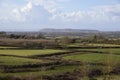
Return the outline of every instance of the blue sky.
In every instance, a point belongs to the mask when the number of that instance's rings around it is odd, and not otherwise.
[[[0,31],[39,31],[40,29],[47,28],[66,28],[85,29],[91,29],[105,31],[120,31],[120,0],[0,0]]]

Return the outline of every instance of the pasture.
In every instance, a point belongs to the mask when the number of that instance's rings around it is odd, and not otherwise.
[[[40,60],[36,59],[24,58],[10,56],[0,56],[0,65],[20,65],[31,64],[35,64],[39,63],[50,62],[46,60],[44,60],[38,59]]]
[[[109,54],[100,54],[92,53],[88,53],[84,54],[86,53],[83,54],[79,53],[78,55],[78,53],[74,55],[68,55],[67,57],[67,55],[63,57],[63,59],[68,60],[79,61],[91,63],[102,63],[108,58]],[[113,60],[119,62],[120,60],[120,56],[118,55],[112,55]]]
[[[110,53],[118,55],[120,54],[120,48],[105,48],[107,49],[103,48],[105,49],[101,48],[96,48],[98,49],[78,49],[81,50],[90,51],[94,51],[103,52],[107,54],[108,53]]]
[[[18,76],[26,77],[24,76],[31,75],[35,76],[46,75],[54,75],[63,73],[67,72],[71,72],[75,70],[74,69],[78,68],[78,66],[74,66],[70,65],[72,66],[61,66],[55,67],[55,68],[51,70],[45,70],[47,71],[42,70],[44,71],[40,71],[32,72],[33,71],[29,72],[24,72],[10,73],[0,73],[0,76],[15,75]]]
[[[120,48],[113,48],[111,49],[107,48],[97,49],[99,48],[95,48],[93,49],[73,49],[73,51],[68,49],[61,49],[63,50],[57,49],[40,49],[42,50],[36,49],[37,50],[33,49],[32,50],[28,49],[10,49],[0,50],[0,77],[5,77],[10,75],[11,76],[18,76],[22,77],[31,76],[52,76],[56,75],[67,74],[67,72],[71,73],[75,73],[75,71],[81,69],[82,67],[82,65],[78,63],[86,63],[90,65],[90,68],[95,69],[100,69],[104,66],[100,64],[105,64],[105,62],[110,56],[114,63],[116,63],[119,67],[120,63],[120,57],[119,52],[120,54]],[[102,80],[102,76],[97,76],[98,80]],[[8,66],[9,67],[5,70],[2,70],[4,66]],[[40,55],[44,55],[44,57],[34,57],[33,59],[33,56],[38,56]],[[54,54],[51,56],[46,56],[46,54]],[[93,53],[90,51],[99,51]],[[57,55],[55,55],[60,53],[63,53],[63,54]],[[109,54],[110,52],[114,54],[111,55]],[[65,54],[64,54],[65,51],[66,52],[70,52]],[[114,75],[118,75],[117,78],[119,75],[119,73]],[[103,52],[104,53],[99,53],[99,52]],[[92,65],[95,64],[97,65]],[[7,48],[6,46],[5,48]],[[74,51],[76,52],[73,52]],[[86,51],[88,52],[85,52]]]
[[[42,50],[0,50],[0,55],[10,55],[23,56],[27,56],[40,55],[51,54],[61,52],[66,52],[66,50],[58,50],[48,49],[44,49]]]

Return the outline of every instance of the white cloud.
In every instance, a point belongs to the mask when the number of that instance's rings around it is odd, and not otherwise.
[[[13,15],[16,19],[18,21],[25,21],[26,20],[26,16],[28,12],[29,13],[31,9],[32,11],[32,6],[33,6],[31,2],[28,2],[26,5],[20,8],[14,8],[12,11]]]
[[[37,6],[41,6],[42,7],[50,13],[53,14],[57,13],[58,10],[59,12],[58,7],[58,3],[66,2],[67,1],[71,1],[69,0],[27,0],[28,2],[32,2],[33,4],[33,5]]]
[[[81,25],[83,26],[89,24],[93,24],[92,26],[97,24],[101,24],[103,23],[107,25],[108,24],[117,23],[119,26],[120,18],[120,4],[116,4],[103,6],[95,6],[92,8],[88,10],[77,10],[75,12],[72,8],[73,5],[70,7],[69,12],[66,10],[65,9],[66,5],[65,4],[61,4],[63,3],[71,0],[24,0],[27,1],[23,4],[13,3],[9,4],[3,1],[4,2],[4,6],[3,4],[2,8],[0,4],[0,24],[1,22],[1,21],[7,23],[8,20],[10,24],[17,23],[24,23],[21,25],[30,24],[30,23],[32,24],[28,26],[37,26],[39,27],[40,25],[45,26],[63,26],[64,28],[65,24],[67,26],[77,25],[77,26]],[[62,5],[64,6],[61,6]],[[61,8],[62,7],[64,8]],[[3,10],[4,9],[6,10]]]
[[[11,13],[10,11],[9,10],[9,15],[14,16],[12,17],[14,18],[10,17],[9,16],[7,17],[3,16],[5,17],[1,17],[1,19],[5,19],[9,18],[9,19],[12,20],[13,18],[15,19],[18,21],[25,21],[26,19],[27,14],[30,13],[30,12],[33,8],[33,6],[36,6],[44,8],[47,12],[51,14],[53,16],[50,16],[51,20],[59,20],[66,21],[70,22],[68,21],[81,22],[85,21],[96,22],[111,21],[113,21],[111,20],[115,21],[120,19],[120,4],[112,5],[104,6],[100,6],[90,9],[92,10],[84,11],[75,11],[69,12],[65,11],[67,12],[61,11],[58,7],[58,3],[68,1],[70,0],[26,0],[27,2],[28,3],[24,6],[20,7],[21,6],[16,7],[11,10],[12,12],[12,15]],[[11,19],[10,18],[12,18],[12,19]]]
[[[57,8],[55,7],[57,7],[57,3],[55,2],[58,0],[27,0],[28,3],[24,6],[19,8],[14,8],[12,11],[13,15],[15,16],[18,21],[21,21],[19,20],[24,21],[25,20],[27,13],[28,13],[32,10],[33,6],[38,6],[44,8],[47,12],[51,14],[55,14],[57,12]],[[63,0],[60,0],[60,3],[62,1],[63,3]],[[38,16],[39,16],[39,15],[38,14]]]
[[[27,1],[31,1],[34,5],[43,7],[43,8],[49,12],[50,13],[54,13],[56,10],[57,3],[55,2],[58,0],[29,0]]]
[[[32,3],[30,1],[27,5],[22,8],[21,7],[21,12],[25,13],[29,12],[32,8]]]
[[[46,10],[49,14],[54,15],[58,13],[59,11],[58,7],[57,6],[58,1],[59,2],[63,2],[68,1],[70,0],[26,0],[27,2],[28,3],[24,6],[17,6],[17,5],[11,8],[11,11],[9,11],[9,15],[11,15],[11,17],[8,16],[7,18],[9,18],[9,20],[13,20],[13,18],[15,22],[15,20],[18,21],[25,21],[26,20],[26,16],[28,16],[28,15],[33,8],[33,6],[41,7],[45,9],[43,10]],[[6,7],[7,9],[9,8],[7,7]],[[9,5],[10,6],[13,4]],[[4,18],[6,19],[5,16]],[[2,17],[1,19],[3,19]]]
[[[58,14],[54,14],[52,18],[51,19],[53,20],[60,19],[64,21],[70,21],[79,22],[88,21],[93,23],[94,22],[104,22],[115,21],[120,20],[120,4],[117,4],[115,5],[101,6],[90,9],[92,10],[84,11],[78,11],[74,12],[76,11],[70,12],[64,12],[66,13],[62,12]]]

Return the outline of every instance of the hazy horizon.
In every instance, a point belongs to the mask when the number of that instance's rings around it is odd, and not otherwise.
[[[47,28],[64,29],[81,29],[105,31],[120,31],[120,0],[79,0],[0,0],[0,31],[38,31],[41,29]]]
[[[41,28],[43,29],[35,30],[0,30],[0,32],[38,32],[42,31],[46,29],[46,30],[51,29],[53,29],[60,30],[58,29],[63,30],[65,29],[66,31],[66,29],[79,30],[89,30],[94,31],[107,32],[120,32],[120,30],[101,30],[89,29],[82,29],[70,28]]]

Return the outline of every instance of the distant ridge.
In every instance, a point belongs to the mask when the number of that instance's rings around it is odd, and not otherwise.
[[[97,30],[93,30],[81,29],[60,29],[48,28],[44,28],[46,29],[41,29],[40,32],[46,32],[50,33],[55,32],[65,32],[72,33],[70,32],[77,33],[96,33],[101,32]]]

